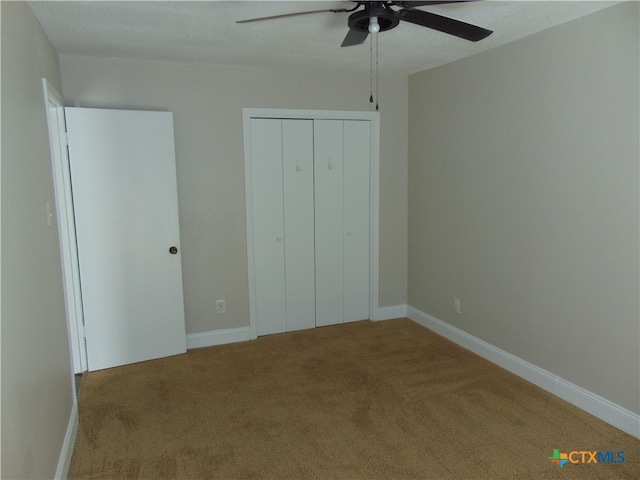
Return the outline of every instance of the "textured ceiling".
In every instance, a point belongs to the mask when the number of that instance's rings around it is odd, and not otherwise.
[[[358,71],[369,71],[369,43],[341,49],[340,44],[347,31],[347,13],[324,13],[245,24],[235,24],[237,20],[301,11],[332,8],[350,8],[354,2],[334,1],[141,1],[45,1],[29,3],[59,54],[74,54],[230,65],[337,68]],[[390,72],[408,74],[434,67],[480,52],[608,7],[619,2],[603,1],[555,1],[490,0],[419,8],[494,30],[494,34],[477,44],[402,21],[396,29],[379,34],[379,67],[381,73]]]

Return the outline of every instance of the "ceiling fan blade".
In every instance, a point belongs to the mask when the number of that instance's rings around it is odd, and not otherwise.
[[[369,34],[369,32],[365,30],[365,31],[354,30],[350,29],[344,39],[341,45],[343,47],[353,46],[361,44],[365,42]]]
[[[419,10],[408,9],[400,11],[400,16],[401,20],[416,24],[474,42],[481,40],[489,36],[493,31],[457,20],[431,13]]]
[[[393,1],[392,4],[406,8],[425,6],[440,5],[458,3],[468,3],[473,2],[479,0],[435,0],[431,1]]]
[[[270,16],[250,19],[237,21],[235,22],[239,24],[247,23],[251,23],[261,21],[300,16],[312,14],[332,12],[330,13],[342,13],[350,11],[346,9],[325,9],[323,10],[319,10],[299,12]]]

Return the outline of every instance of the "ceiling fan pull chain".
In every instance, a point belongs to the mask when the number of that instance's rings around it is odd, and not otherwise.
[[[374,103],[373,90],[373,38],[374,37],[370,36],[370,87],[370,100],[369,98],[370,103]]]
[[[378,62],[379,56],[378,37],[378,33],[375,33],[376,51],[376,111],[379,111],[379,106],[378,102],[379,96],[379,60]]]

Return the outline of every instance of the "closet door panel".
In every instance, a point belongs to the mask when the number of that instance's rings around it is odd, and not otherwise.
[[[278,119],[251,119],[251,141],[252,163],[254,257],[255,291],[258,335],[264,335],[286,331],[286,319],[284,253],[283,183],[282,176],[282,121]]]
[[[285,282],[287,331],[315,328],[315,314],[314,209],[313,120],[283,120],[282,130],[284,201]]]
[[[369,319],[369,296],[370,236],[370,169],[371,147],[371,121],[352,121],[344,121],[344,322]]]
[[[343,153],[343,120],[314,120],[314,160],[315,182],[315,256],[316,278],[316,326],[324,326],[343,322]]]

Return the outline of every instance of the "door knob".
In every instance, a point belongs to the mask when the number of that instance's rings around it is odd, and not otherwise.
[[[169,253],[174,255],[178,253],[178,251],[177,247],[173,246],[171,246],[169,250]]]

